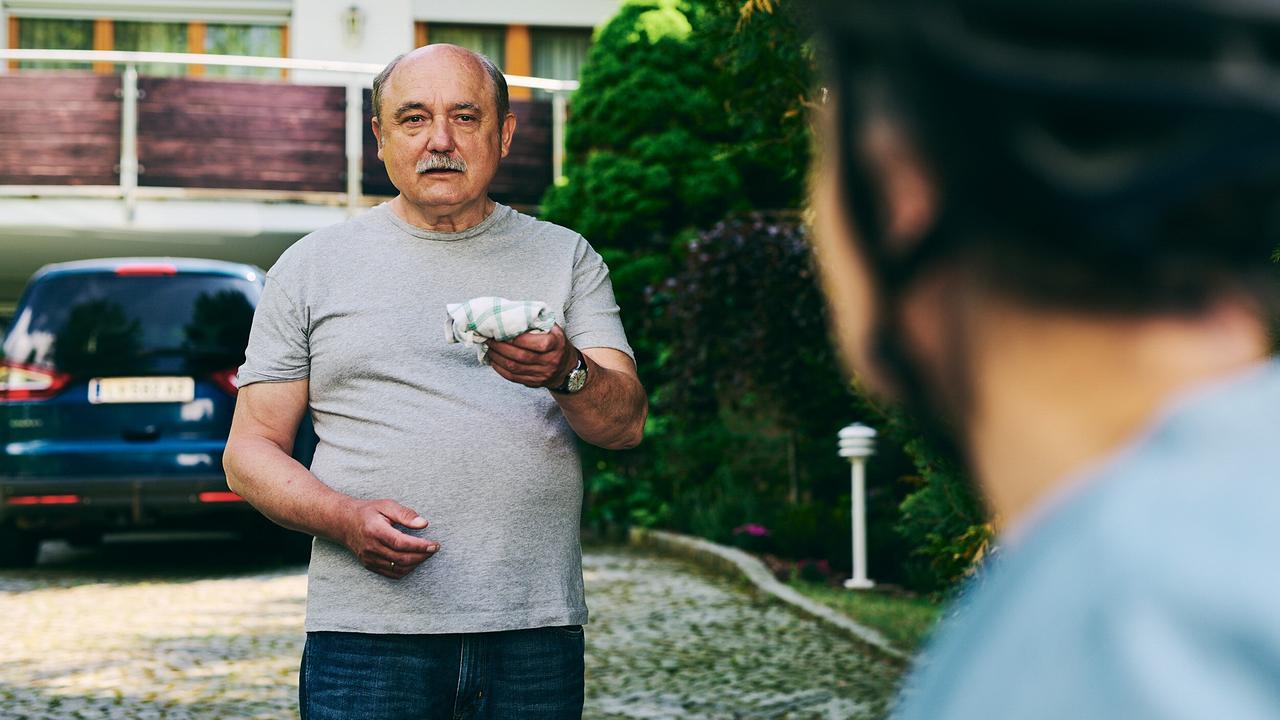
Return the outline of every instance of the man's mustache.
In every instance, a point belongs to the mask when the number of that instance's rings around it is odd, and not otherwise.
[[[432,152],[429,156],[418,161],[415,168],[417,173],[420,174],[436,170],[446,170],[462,172],[467,172],[467,165],[465,161],[460,158],[455,157],[448,153],[440,153]]]

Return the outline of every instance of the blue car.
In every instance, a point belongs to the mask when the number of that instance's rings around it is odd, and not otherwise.
[[[3,340],[0,394],[0,566],[17,567],[34,564],[41,540],[60,537],[76,543],[94,543],[105,533],[149,529],[230,529],[253,534],[275,528],[228,488],[221,464],[237,394],[236,370],[241,364],[265,273],[253,266],[218,261],[164,258],[94,259],[46,266],[35,274],[26,288]],[[295,457],[307,465],[315,440],[306,422],[295,445]]]

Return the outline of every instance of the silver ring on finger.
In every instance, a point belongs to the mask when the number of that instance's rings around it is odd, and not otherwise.
[[[395,561],[390,561],[390,566],[393,570],[394,569],[396,565]]]

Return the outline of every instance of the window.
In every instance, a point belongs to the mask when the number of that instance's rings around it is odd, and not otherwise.
[[[13,360],[75,374],[144,374],[157,372],[203,373],[242,365],[255,304],[261,291],[256,283],[239,278],[184,273],[170,277],[134,277],[88,273],[51,277],[32,286],[13,329],[5,339],[4,355]]]
[[[114,33],[114,49],[122,51],[139,51],[184,53],[188,51],[187,39],[188,25],[184,23],[134,22],[115,21],[113,25]],[[180,76],[185,74],[185,67],[181,65],[161,63],[142,63],[137,66],[139,74],[158,76]],[[123,71],[123,65],[117,68]]]
[[[138,22],[107,20],[20,17],[10,19],[19,31],[10,39],[12,47],[28,49],[75,50],[111,49],[126,51],[197,53],[270,57],[285,57],[287,50],[287,27],[283,25],[254,25],[239,23],[212,23]],[[156,76],[179,76],[190,73],[221,77],[275,77],[283,71],[275,69],[208,66],[200,72],[191,71],[191,66],[162,63],[138,64],[139,73]],[[20,68],[49,69],[94,69],[100,72],[111,72],[112,64],[106,63],[24,61],[15,65]],[[125,66],[117,63],[113,70],[122,72]]]
[[[283,53],[283,28],[279,26],[221,24],[209,24],[206,28],[204,52],[208,54],[269,57],[281,57]],[[220,66],[206,66],[205,75],[212,77],[277,77],[280,71],[266,68],[255,68]]]
[[[78,20],[43,18],[24,18],[18,19],[18,36],[16,40],[16,48],[27,49],[75,50],[93,50],[94,21],[90,20]],[[62,61],[56,62],[24,62],[19,64],[19,68],[50,69],[90,69],[90,63],[83,63]]]
[[[501,69],[505,63],[505,27],[497,26],[477,26],[437,24],[431,23],[428,28],[428,35],[430,43],[447,43],[457,45],[485,55]]]
[[[578,80],[591,43],[591,29],[566,29],[534,28],[531,33],[532,51],[532,73],[535,77],[565,80]],[[543,91],[535,91],[535,97],[548,97],[550,94]]]

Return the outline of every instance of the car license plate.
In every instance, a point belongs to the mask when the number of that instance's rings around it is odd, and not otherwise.
[[[94,378],[88,384],[88,401],[93,404],[112,403],[155,403],[188,402],[194,400],[195,392],[194,378],[189,377],[120,377],[116,378]]]

